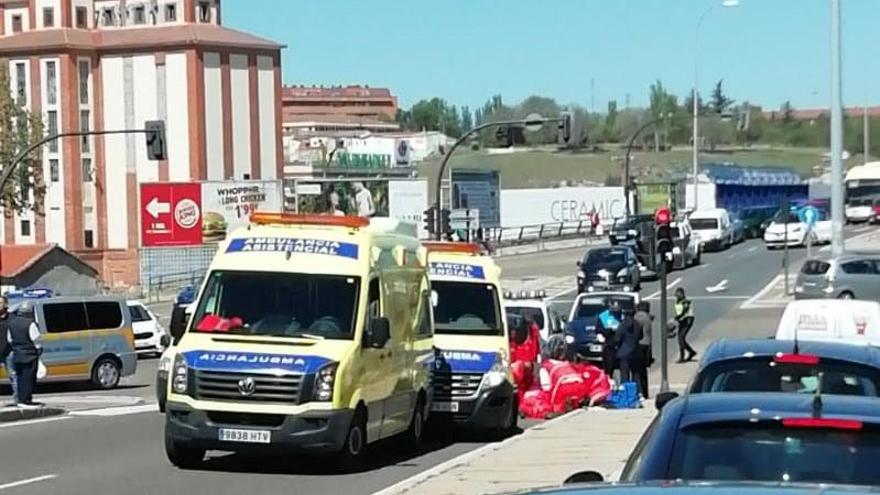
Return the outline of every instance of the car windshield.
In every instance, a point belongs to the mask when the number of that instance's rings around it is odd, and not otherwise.
[[[527,319],[531,318],[536,323],[539,328],[544,328],[544,315],[540,308],[517,306],[512,306],[509,305],[504,308],[508,315],[512,314]]]
[[[129,305],[128,307],[132,322],[135,323],[151,321],[150,315],[147,313],[146,309],[138,305]]]
[[[434,309],[435,333],[440,334],[466,334],[500,336],[504,334],[501,323],[499,301],[497,288],[493,284],[464,282],[438,281],[432,281]]]
[[[720,362],[710,365],[700,372],[695,380],[692,391],[697,393],[720,392],[772,392],[813,394],[819,384],[821,375],[821,387],[822,393],[834,395],[851,395],[877,397],[880,389],[880,371],[872,367],[849,362],[821,359],[817,365],[779,364],[769,357],[761,358],[738,359]]]
[[[785,427],[779,420],[753,423],[737,422],[710,423],[684,428],[676,440],[666,479],[786,482],[820,482],[863,485],[875,485],[880,483],[880,471],[875,462],[880,452],[880,433],[875,426],[867,426],[861,430]]]
[[[855,198],[848,201],[848,206],[853,207],[867,206],[871,206],[872,202],[871,198]]]
[[[773,222],[778,224],[789,223],[800,223],[800,220],[796,214],[792,212],[782,212],[780,211],[775,214],[773,218]]]
[[[235,271],[214,271],[211,275],[192,320],[194,324],[191,331],[201,333],[225,333],[243,335],[329,339],[353,339],[360,282],[358,277],[272,272]]]
[[[717,219],[709,218],[698,218],[696,219],[690,219],[690,223],[693,230],[712,230],[717,229],[719,224]]]
[[[633,297],[627,296],[590,296],[586,297],[582,297],[576,301],[577,308],[573,319],[578,320],[591,320],[597,318],[599,314],[609,308],[612,301],[617,301],[623,311],[633,311],[635,307],[635,302]]]
[[[619,268],[626,264],[626,257],[624,249],[595,249],[588,253],[584,262],[584,269],[588,272],[595,272],[604,268]]]

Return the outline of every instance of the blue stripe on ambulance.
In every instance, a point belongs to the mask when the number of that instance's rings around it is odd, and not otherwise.
[[[185,357],[187,365],[193,369],[211,371],[253,373],[275,373],[279,372],[300,373],[313,373],[332,361],[321,356],[257,353],[195,350],[183,353]]]
[[[434,363],[436,368],[442,368],[447,364],[452,372],[473,373],[483,373],[488,372],[497,359],[497,352],[485,352],[458,350],[442,350],[439,355],[435,357]]]

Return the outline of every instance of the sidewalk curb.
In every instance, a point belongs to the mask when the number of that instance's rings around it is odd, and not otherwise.
[[[6,423],[44,418],[63,415],[67,413],[65,409],[54,407],[43,407],[38,409],[29,409],[7,408],[0,409],[0,423]]]
[[[500,442],[493,442],[444,462],[384,489],[373,493],[373,495],[401,495],[433,478],[465,464],[492,451],[504,449],[510,445],[525,439],[534,432],[544,429],[558,421],[572,417],[578,414],[586,414],[586,409],[578,409],[571,412],[546,421],[526,430],[521,434],[510,437]]]

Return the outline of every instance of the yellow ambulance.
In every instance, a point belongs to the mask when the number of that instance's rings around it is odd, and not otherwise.
[[[506,318],[501,302],[500,269],[491,257],[482,255],[478,245],[463,243],[429,242],[424,244],[428,251],[428,270],[431,283],[431,295],[437,352],[432,372],[433,398],[433,411],[440,420],[448,420],[457,425],[471,428],[493,430],[499,434],[506,434],[515,428],[518,416],[517,396],[510,372],[508,332]]]
[[[431,408],[430,381],[433,346],[429,283],[426,271],[427,254],[415,235],[415,226],[390,219],[268,213],[254,213],[249,227],[239,229],[220,245],[196,301],[186,331],[173,348],[167,380],[165,444],[168,460],[183,469],[201,464],[207,450],[266,452],[312,451],[338,454],[336,462],[350,466],[361,460],[366,444],[402,433],[415,445],[421,440],[424,423]]]

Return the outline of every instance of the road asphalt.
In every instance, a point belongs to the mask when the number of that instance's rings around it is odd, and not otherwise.
[[[180,471],[166,461],[162,445],[163,415],[150,410],[154,392],[152,386],[157,360],[140,360],[138,373],[116,391],[98,392],[86,388],[56,385],[38,388],[38,397],[61,397],[72,402],[87,397],[141,398],[140,405],[115,407],[93,405],[82,409],[79,415],[0,425],[0,437],[4,446],[0,451],[0,495],[13,494],[165,494],[174,493],[197,494],[287,493],[368,494],[386,488],[427,469],[485,445],[487,441],[471,434],[435,440],[424,454],[406,454],[394,440],[378,445],[370,456],[370,466],[359,474],[338,474],[331,459],[312,459],[297,456],[250,460],[238,455],[219,454],[210,458],[201,471]],[[750,241],[719,253],[706,253],[700,266],[670,274],[669,284],[686,288],[696,304],[696,323],[693,340],[699,350],[718,337],[771,336],[781,308],[739,309],[743,302],[757,294],[781,271],[782,251],[767,252],[760,241]],[[504,280],[545,280],[558,288],[553,303],[565,313],[573,298],[575,261],[584,255],[584,248],[500,258]],[[686,382],[694,365],[670,365],[670,382],[675,385]],[[658,281],[644,283],[641,294],[651,300],[654,313],[658,315]],[[796,248],[790,252],[792,267],[798,267],[806,252]],[[670,343],[670,355],[677,353],[674,343]],[[656,365],[653,380],[656,385]]]

